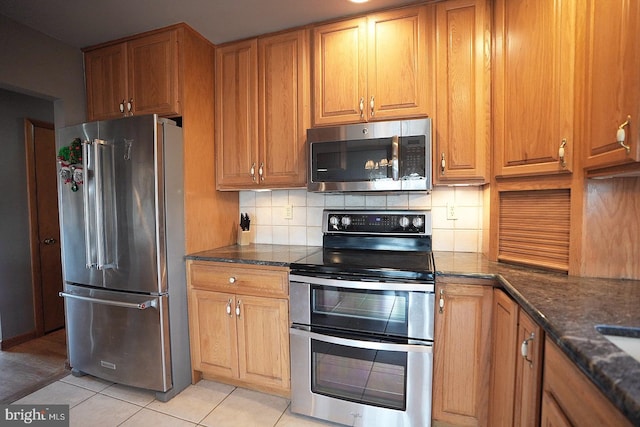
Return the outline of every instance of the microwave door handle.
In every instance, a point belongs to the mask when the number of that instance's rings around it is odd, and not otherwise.
[[[391,164],[392,168],[392,178],[395,182],[399,180],[399,162],[398,158],[399,154],[399,138],[397,134],[392,137],[392,160]]]

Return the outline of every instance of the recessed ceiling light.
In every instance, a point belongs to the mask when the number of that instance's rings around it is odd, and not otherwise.
[[[370,1],[368,0],[349,0],[350,2],[357,3],[364,3]]]

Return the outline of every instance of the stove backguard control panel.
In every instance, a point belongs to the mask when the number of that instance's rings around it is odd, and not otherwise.
[[[323,232],[330,234],[336,233],[341,234],[372,234],[415,235],[431,235],[431,212],[427,210],[383,211],[339,211],[325,210],[323,216]]]

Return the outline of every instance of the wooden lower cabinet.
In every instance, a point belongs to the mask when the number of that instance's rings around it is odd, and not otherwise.
[[[255,389],[288,396],[290,391],[288,296],[288,271],[261,266],[257,268],[246,265],[230,267],[228,263],[216,263],[197,261],[188,261],[189,295],[189,316],[193,378],[194,382],[203,377]]]
[[[494,289],[493,310],[491,370],[491,381],[488,425],[493,427],[528,426],[539,426],[541,380],[544,332],[518,304],[500,289]]]
[[[493,290],[491,285],[448,283],[438,283],[436,287],[436,297],[438,301],[435,316],[433,407],[432,415],[435,425],[478,426],[487,425],[490,370],[490,340]]]
[[[542,427],[573,426],[610,426],[623,427],[632,425],[596,387],[554,343],[548,337],[545,342],[545,353],[541,423]]]

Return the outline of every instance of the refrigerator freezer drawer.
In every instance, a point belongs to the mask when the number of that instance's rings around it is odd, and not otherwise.
[[[157,391],[165,392],[172,387],[169,341],[168,314],[168,299],[167,295],[159,296],[134,294],[90,288],[66,284],[62,295],[65,299],[69,356],[70,364],[73,369],[113,382]]]

